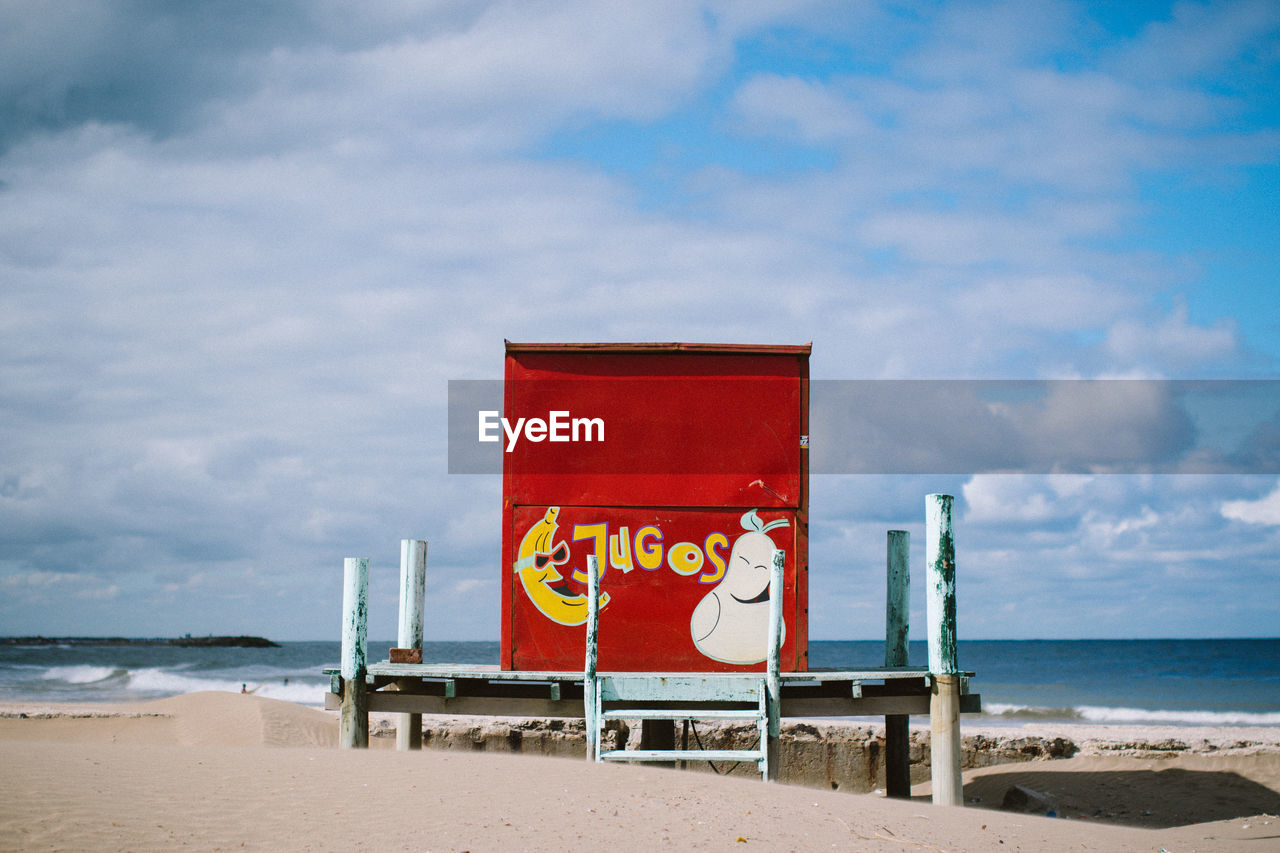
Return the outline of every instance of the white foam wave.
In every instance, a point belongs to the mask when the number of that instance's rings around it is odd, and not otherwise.
[[[1076,722],[1099,724],[1159,724],[1191,726],[1280,726],[1280,712],[1211,711],[1191,710],[1155,710],[1123,707],[1077,706],[1063,708],[983,702],[983,715],[1012,719],[1066,720]]]
[[[172,695],[207,691],[240,692],[242,688],[257,695],[300,704],[322,706],[327,685],[295,681],[285,685],[282,680],[260,681],[211,677],[197,677],[170,670],[157,668],[139,670],[130,674],[129,685],[131,690],[148,693]]]
[[[1205,711],[1189,710],[1152,710],[1132,708],[1116,708],[1092,706],[1080,706],[1078,710],[1085,721],[1100,723],[1164,723],[1177,725],[1226,726],[1271,726],[1280,725],[1280,712]]]
[[[240,690],[241,683],[226,679],[208,678],[188,675],[171,669],[146,668],[131,672],[128,682],[132,690],[153,693],[178,694],[210,690],[217,691]]]
[[[318,707],[324,707],[324,696],[328,689],[328,685],[309,684],[298,682],[292,682],[287,685],[272,683],[262,685],[256,691],[256,695],[303,705]]]
[[[69,665],[47,668],[41,678],[52,681],[60,681],[72,684],[88,684],[101,681],[124,672],[111,667],[84,665]]]
[[[1069,707],[1058,708],[1054,707],[1008,704],[983,701],[982,706],[983,714],[1001,716],[1040,717],[1050,716],[1067,717],[1079,717],[1077,710]]]

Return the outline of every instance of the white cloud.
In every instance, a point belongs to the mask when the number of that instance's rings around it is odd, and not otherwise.
[[[1089,469],[1132,466],[1135,462],[1157,466],[1170,463],[1194,444],[1194,427],[1180,407],[1169,382],[1113,381],[1051,383],[1045,400],[1039,405],[1009,407],[1010,416],[1023,436],[1028,436],[1030,457],[1051,468],[1071,469],[1087,463]]]
[[[795,137],[808,142],[836,142],[843,145],[865,136],[872,130],[872,124],[860,111],[858,105],[827,85],[804,79],[774,75],[757,75],[746,81],[733,95],[733,106],[754,131],[782,137]]]
[[[967,510],[964,517],[966,521],[985,523],[1013,522],[1017,523],[1046,521],[1061,515],[1062,511],[1032,478],[1002,475],[980,475],[972,478],[964,485],[963,496]]]
[[[1086,512],[1081,522],[1082,532],[1102,547],[1114,547],[1121,537],[1132,534],[1153,529],[1162,523],[1161,516],[1148,506],[1143,506],[1137,516],[1128,515],[1121,517],[1110,516],[1104,513]],[[1142,541],[1140,536],[1137,541]]]
[[[1115,364],[1139,367],[1159,365],[1171,373],[1184,373],[1199,366],[1230,361],[1241,354],[1234,321],[1224,319],[1207,326],[1190,323],[1186,306],[1180,305],[1154,322],[1126,319],[1115,322],[1108,331],[1105,345]]]
[[[1275,526],[1280,526],[1280,484],[1266,496],[1253,500],[1246,499],[1225,501],[1221,505],[1220,510],[1223,517],[1251,524]]]
[[[36,571],[32,572],[17,573],[0,576],[0,584],[11,590],[15,590],[23,588],[42,588],[83,582],[83,578],[72,573],[47,571]]]
[[[1184,79],[1200,73],[1216,73],[1240,54],[1274,49],[1274,34],[1280,30],[1280,11],[1268,0],[1248,0],[1223,6],[1188,2],[1175,3],[1168,19],[1149,22],[1128,49],[1117,53],[1114,61],[1129,74],[1142,74],[1155,80]]]
[[[118,585],[113,584],[109,586],[95,589],[83,589],[75,592],[75,598],[82,600],[95,601],[109,601],[118,597],[120,590]]]
[[[1138,370],[1154,376],[1239,363],[1243,336],[1232,324],[1161,311],[1152,301],[1184,281],[1177,254],[1127,242],[1145,209],[1137,184],[1150,169],[1196,167],[1230,148],[1238,162],[1272,162],[1274,138],[1222,120],[1236,104],[1190,76],[1199,69],[1237,69],[1266,25],[1261,8],[1180,10],[1167,29],[1152,26],[1130,51],[1111,44],[1073,56],[1079,70],[1060,68],[1053,51],[1072,48],[1087,23],[1071,4],[954,7],[914,16],[812,3],[475,3],[412,9],[379,5],[355,17],[333,5],[264,6],[248,27],[175,8],[161,20],[137,19],[139,7],[96,4],[34,16],[6,6],[0,41],[0,125],[0,209],[0,538],[19,573],[0,578],[7,590],[67,590],[93,572],[83,596],[113,600],[94,624],[155,616],[122,604],[174,596],[171,619],[305,586],[292,613],[260,613],[304,637],[326,634],[341,556],[364,552],[393,567],[399,537],[430,538],[433,564],[450,566],[463,594],[497,582],[498,484],[444,475],[444,381],[499,376],[502,340],[663,339],[815,343],[814,375],[832,378],[1081,375]],[[1068,539],[1092,504],[1112,538],[1167,534],[1168,507],[1127,486],[976,479],[964,486],[969,525],[1017,525],[1018,537],[990,550],[992,578],[1026,558],[1093,571],[1111,558]],[[875,495],[844,484],[813,510],[815,530],[852,530],[915,517],[927,484],[879,481]],[[641,150],[633,162],[542,151],[556,135],[588,137],[601,122]],[[831,168],[757,173],[755,154],[816,147],[831,157]],[[830,73],[768,67],[791,44],[839,56]],[[1139,72],[1184,51],[1201,24],[1216,35],[1174,78]],[[1157,400],[1135,412],[1091,411],[1088,416],[1137,435],[1162,413]],[[1059,400],[1040,414],[1049,453],[1079,410]],[[814,550],[864,556],[880,546],[848,542],[843,532]],[[489,637],[493,626],[456,613],[458,629]],[[1149,505],[1161,523],[1120,529]],[[37,617],[0,602],[0,622]]]
[[[496,586],[496,582],[491,580],[465,579],[455,582],[451,589],[451,593],[456,597],[463,597],[474,594],[487,588]]]
[[[976,323],[989,324],[993,329],[1028,324],[1045,331],[1065,332],[1098,322],[1105,322],[1118,314],[1136,307],[1134,295],[1120,291],[1093,277],[1081,274],[1053,273],[1044,275],[1000,276],[977,282],[956,299],[958,307]]]

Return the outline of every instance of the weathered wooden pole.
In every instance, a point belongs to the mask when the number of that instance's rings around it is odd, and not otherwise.
[[[598,562],[594,553],[586,556],[588,581],[588,615],[586,629],[586,640],[584,674],[584,709],[587,761],[594,761],[598,760],[600,730],[599,721],[597,717],[596,683],[598,643],[599,607],[599,579]]]
[[[423,643],[423,625],[427,552],[427,541],[406,539],[401,541],[401,550],[398,647],[421,650]],[[418,713],[400,714],[396,732],[396,748],[402,751],[422,749],[422,715]]]
[[[926,598],[929,662],[932,683],[930,708],[932,800],[935,805],[963,806],[963,785],[961,771],[961,741],[959,720],[960,678],[957,660],[955,552],[952,523],[952,495],[932,494],[926,497]]]
[[[783,630],[783,608],[785,552],[776,548],[773,552],[769,588],[769,628],[766,665],[767,669],[766,677],[767,741],[765,745],[766,763],[766,781],[775,781],[779,778],[780,750],[780,661]]]
[[[887,532],[886,583],[886,628],[885,667],[903,667],[909,665],[909,649],[908,645],[910,576],[909,561],[910,538],[908,531],[892,530]],[[910,799],[911,794],[910,763],[909,720],[908,715],[885,715],[885,776],[886,794],[890,797]]]
[[[367,656],[367,607],[369,558],[346,558],[344,563],[343,622],[341,645],[340,673],[342,681],[342,692],[339,746],[343,748],[368,748],[368,716],[366,678]]]

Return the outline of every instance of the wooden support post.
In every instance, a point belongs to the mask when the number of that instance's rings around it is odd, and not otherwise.
[[[586,756],[588,761],[599,761],[600,724],[597,715],[596,679],[598,646],[599,602],[599,577],[598,562],[594,553],[586,556],[588,580],[588,615],[586,629],[586,642],[584,672],[584,714],[586,741]]]
[[[406,539],[401,541],[401,583],[399,608],[398,647],[421,650],[423,643],[423,623],[427,553],[427,541]],[[422,749],[422,715],[417,713],[399,714],[396,738],[396,749],[402,751]]]
[[[780,662],[783,628],[783,607],[785,551],[776,548],[773,552],[769,589],[770,613],[766,664],[767,668],[766,678],[767,742],[764,746],[766,759],[765,776],[766,781],[775,781],[779,778],[780,746]]]
[[[909,532],[900,530],[892,530],[887,533],[886,583],[886,628],[885,667],[909,666],[909,601],[910,581],[909,558]],[[908,715],[886,715],[885,720],[885,788],[887,796],[907,799],[911,797],[909,719]]]
[[[957,658],[955,556],[952,522],[952,495],[932,494],[926,497],[926,603],[928,626],[929,666],[932,680],[930,710],[932,799],[935,805],[963,806],[963,787],[961,771],[961,739],[959,723],[959,704],[960,678]]]
[[[366,678],[367,658],[367,607],[369,558],[346,558],[344,562],[343,619],[340,671],[342,682],[342,695],[339,746],[343,748],[368,748],[368,712]]]
[[[936,805],[963,806],[963,784],[961,768],[961,744],[959,717],[960,689],[960,677],[955,675],[933,675],[932,680],[930,705],[932,802]]]

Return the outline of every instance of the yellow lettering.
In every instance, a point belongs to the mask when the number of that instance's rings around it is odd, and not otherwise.
[[[652,571],[661,567],[663,560],[662,531],[655,526],[648,525],[637,531],[635,542],[635,556],[641,567],[646,570]],[[655,543],[651,546],[645,541],[650,539]]]
[[[617,534],[610,535],[608,539],[609,545],[609,566],[620,569],[625,573],[630,572],[634,567],[632,559],[632,552],[629,528],[623,525]]]
[[[668,566],[679,575],[686,576],[697,574],[701,569],[704,560],[702,551],[696,544],[688,542],[679,542],[671,547],[668,552],[667,559]]]
[[[608,537],[608,523],[596,523],[594,524],[574,524],[572,539],[578,541],[586,539],[595,539],[594,551],[599,569],[600,580],[604,578],[608,567],[605,560],[606,541]],[[588,579],[585,569],[573,569],[572,578],[580,583],[587,583]]]
[[[706,557],[715,568],[711,571],[700,575],[698,579],[700,583],[709,584],[718,582],[723,578],[726,571],[726,558],[716,550],[720,548],[726,548],[730,545],[726,534],[715,532],[707,536],[704,545]]]

